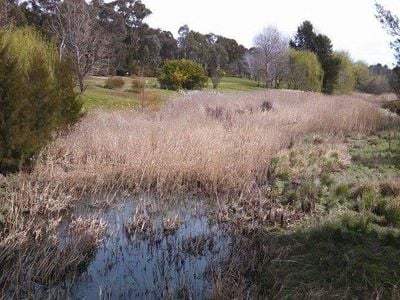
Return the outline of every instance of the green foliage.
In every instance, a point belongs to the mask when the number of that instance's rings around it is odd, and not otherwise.
[[[313,26],[310,21],[305,21],[299,26],[294,40],[290,41],[291,48],[298,50],[307,50],[316,54],[321,64],[324,73],[323,84],[323,92],[331,95],[334,91],[338,80],[340,68],[340,60],[333,55],[331,40],[325,35],[316,33]]]
[[[186,89],[190,90],[197,89],[201,89],[205,87],[208,82],[208,78],[205,71],[201,65],[192,61],[188,60],[172,60],[165,63],[162,68],[161,73],[158,79],[162,88],[175,90]]]
[[[347,94],[351,93],[354,89],[356,83],[356,79],[354,71],[352,62],[348,54],[343,52],[339,52],[334,54],[335,58],[336,58],[340,61],[340,65],[337,82],[336,83],[334,92],[338,94]]]
[[[366,63],[362,62],[356,62],[353,66],[353,71],[355,79],[355,88],[361,91],[363,91],[368,84],[370,82],[371,78],[368,66]]]
[[[73,73],[68,62],[58,60],[55,48],[49,44],[35,31],[29,28],[22,28],[0,33],[0,173],[16,171],[22,167],[30,166],[33,159],[52,137],[53,132],[76,122],[81,115],[82,104],[74,91],[75,83]]]
[[[321,59],[321,63],[324,71],[323,90],[324,93],[328,94],[332,94],[334,93],[337,86],[339,75],[341,63],[340,59],[332,54],[325,56]]]
[[[300,90],[309,91],[320,92],[322,88],[323,78],[323,71],[321,66],[316,55],[309,51],[303,51],[291,50],[289,56],[289,68],[288,73],[284,81],[290,89],[296,89]]]
[[[212,71],[211,78],[214,90],[215,89],[217,89],[223,77],[226,76],[226,72],[222,69],[218,68],[218,69]]]
[[[108,77],[104,85],[105,88],[110,89],[122,88],[123,87],[125,83],[123,78],[119,77],[112,76],[114,77]]]

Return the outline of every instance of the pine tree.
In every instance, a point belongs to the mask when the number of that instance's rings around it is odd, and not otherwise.
[[[52,138],[54,133],[78,121],[81,116],[82,104],[74,91],[75,83],[73,71],[66,61],[59,61],[55,48],[50,45],[34,30],[26,28],[0,33],[0,173],[14,172],[22,168],[29,168],[40,151]]]

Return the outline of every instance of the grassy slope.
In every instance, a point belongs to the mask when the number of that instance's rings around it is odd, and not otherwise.
[[[89,77],[86,81],[87,89],[83,95],[84,103],[84,107],[87,109],[97,108],[112,109],[120,109],[132,107],[136,107],[140,105],[140,100],[139,95],[135,94],[130,91],[130,84],[132,79],[128,77],[124,78],[125,82],[125,86],[122,88],[113,90],[104,88],[104,84],[107,78],[103,77]],[[155,87],[156,81],[152,78],[147,78],[147,90],[157,95],[160,104],[166,101],[170,97],[176,94],[176,93],[172,91],[162,90]]]
[[[220,84],[217,90],[215,91],[224,92],[244,92],[251,91],[262,90],[263,88],[257,86],[257,82],[246,78],[227,77],[222,79]],[[209,89],[213,88],[212,87],[211,79],[209,82]]]
[[[303,162],[298,157],[307,157],[307,147],[292,151],[288,156],[277,158],[277,180],[281,188],[278,192],[281,200],[294,202],[313,197],[316,204],[316,211],[309,223],[305,222],[296,229],[278,234],[269,232],[261,235],[259,244],[268,251],[260,262],[257,276],[261,292],[272,297],[305,298],[395,298],[399,296],[400,270],[399,254],[400,255],[400,132],[398,127],[395,131],[381,133],[371,136],[349,138],[346,142],[351,156],[351,164],[338,172],[321,172],[318,178],[311,176],[307,178],[296,178],[296,185],[292,184],[296,168],[302,174],[313,168],[314,163],[325,166],[334,163],[338,156],[334,153],[327,159],[315,158],[313,163],[309,158]],[[290,169],[284,169],[287,165],[285,160],[290,160]]]
[[[99,108],[110,109],[120,109],[139,106],[140,104],[139,96],[129,91],[130,87],[130,83],[132,79],[128,77],[124,78],[125,82],[124,88],[112,90],[103,88],[106,77],[89,77],[86,81],[87,89],[83,95],[85,109]],[[262,88],[257,87],[257,83],[248,79],[227,77],[222,79],[219,88],[214,91],[221,92],[243,92],[248,91],[261,90]],[[173,91],[164,90],[157,88],[157,81],[153,78],[147,78],[147,90],[157,95],[159,103],[162,104],[172,96],[176,95],[177,93]],[[208,89],[211,89],[211,80]]]

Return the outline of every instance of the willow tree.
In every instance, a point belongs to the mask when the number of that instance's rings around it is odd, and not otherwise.
[[[338,79],[337,80],[334,91],[337,94],[347,94],[351,93],[354,89],[356,84],[356,78],[354,70],[354,66],[352,61],[348,53],[344,52],[335,52],[334,57],[340,62],[339,67]]]
[[[289,54],[289,64],[286,76],[284,77],[284,81],[288,88],[300,90],[317,92],[321,92],[323,83],[323,72],[322,67],[316,55],[309,51],[299,51],[292,49]]]

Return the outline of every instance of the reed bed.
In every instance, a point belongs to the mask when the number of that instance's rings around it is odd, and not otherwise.
[[[227,95],[212,93],[196,93],[183,96],[171,102],[158,113],[147,115],[133,111],[115,112],[98,111],[90,113],[82,123],[75,128],[71,134],[58,140],[45,151],[35,171],[35,178],[44,181],[58,182],[71,187],[84,189],[115,188],[125,188],[140,192],[151,190],[162,196],[192,192],[210,195],[217,193],[242,193],[250,190],[254,187],[265,184],[271,159],[278,151],[291,145],[298,137],[308,133],[323,133],[334,134],[354,132],[370,132],[387,126],[390,118],[378,108],[359,97],[344,96],[332,97],[311,93],[288,91],[267,91],[267,92]],[[268,111],[262,108],[267,101],[273,108]]]

